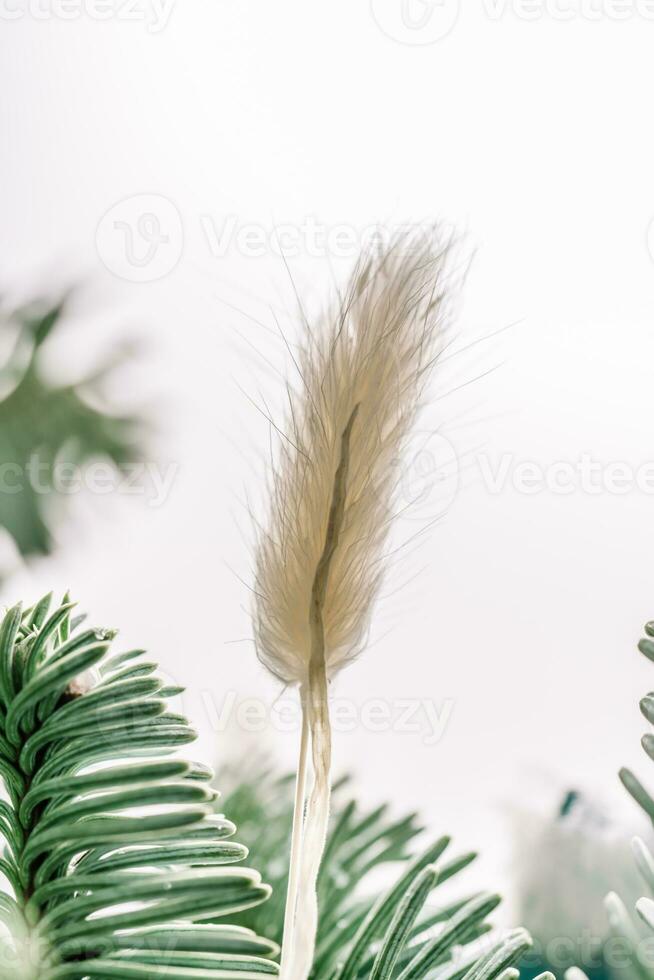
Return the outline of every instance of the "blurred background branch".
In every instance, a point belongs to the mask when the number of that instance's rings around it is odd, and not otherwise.
[[[0,313],[0,331],[8,353],[0,368],[0,525],[13,541],[20,555],[25,558],[50,554],[55,544],[54,530],[66,497],[65,474],[94,460],[105,460],[118,469],[140,458],[142,443],[142,421],[134,414],[114,414],[101,395],[102,381],[129,355],[124,351],[105,359],[93,371],[74,381],[55,382],[43,368],[45,347],[66,320],[69,296],[53,302],[38,301],[25,307]],[[6,562],[0,562],[0,579],[7,574]]]

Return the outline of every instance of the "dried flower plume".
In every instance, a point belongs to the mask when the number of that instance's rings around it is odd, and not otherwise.
[[[302,381],[297,395],[291,395],[287,437],[281,444],[268,525],[260,539],[256,571],[257,601],[255,623],[258,654],[266,666],[287,684],[306,681],[311,649],[310,607],[317,570],[325,549],[335,491],[343,494],[338,544],[332,551],[321,603],[327,670],[330,678],[360,651],[382,571],[380,560],[393,513],[399,460],[442,338],[442,283],[446,248],[435,248],[432,241],[401,237],[381,257],[365,256],[354,271],[343,300],[315,329],[308,329],[297,363]],[[347,487],[337,479],[339,467],[347,469]]]
[[[444,267],[447,251],[433,236],[397,236],[385,251],[362,255],[338,304],[314,328],[308,323],[296,362],[301,381],[296,392],[289,392],[289,418],[272,483],[272,502],[267,527],[260,537],[256,569],[255,631],[258,655],[264,664],[285,683],[300,685],[305,720],[298,772],[297,801],[282,967],[283,980],[306,978],[310,970],[317,917],[315,889],[329,813],[329,779],[331,747],[327,686],[336,673],[361,651],[381,576],[383,551],[394,513],[399,460],[421,401],[428,376],[442,344]],[[308,737],[312,738],[313,787],[303,816]]]

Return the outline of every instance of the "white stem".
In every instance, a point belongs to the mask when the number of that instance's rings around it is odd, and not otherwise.
[[[300,694],[303,706],[302,711],[302,726],[296,783],[289,870],[285,911],[280,970],[280,980],[290,980],[292,968],[298,890],[302,857],[302,844],[304,828],[304,814],[306,795],[309,730],[308,714],[304,707],[305,694],[302,688]]]
[[[318,678],[314,677],[304,704],[309,720],[312,748],[313,783],[307,806],[302,844],[301,869],[298,893],[299,897],[293,946],[290,980],[307,980],[313,964],[318,926],[318,878],[329,826],[331,787],[331,734],[326,679],[323,671],[318,671]]]

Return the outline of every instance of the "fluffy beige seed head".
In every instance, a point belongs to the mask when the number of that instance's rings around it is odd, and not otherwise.
[[[444,321],[443,284],[447,248],[432,237],[400,236],[382,253],[364,255],[355,268],[343,298],[315,327],[309,325],[297,362],[302,381],[290,395],[289,419],[272,482],[272,501],[267,524],[260,534],[256,566],[255,634],[259,659],[285,683],[305,683],[311,654],[310,606],[317,570],[325,551],[339,465],[347,453],[343,509],[337,544],[331,555],[321,608],[327,676],[331,677],[361,650],[382,571],[382,554],[396,504],[399,461],[424,390],[424,386],[442,342]]]

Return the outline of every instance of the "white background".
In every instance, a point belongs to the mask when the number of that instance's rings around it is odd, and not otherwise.
[[[389,575],[370,650],[338,681],[336,694],[361,706],[370,699],[427,698],[453,704],[449,723],[438,745],[425,745],[421,734],[357,728],[336,738],[337,766],[354,770],[367,799],[391,798],[398,809],[420,809],[433,833],[452,829],[462,844],[483,846],[485,878],[502,887],[502,815],[512,800],[548,812],[559,790],[573,784],[598,792],[614,807],[632,813],[614,774],[621,764],[641,765],[639,700],[651,674],[634,649],[643,622],[654,614],[654,494],[641,490],[526,494],[509,482],[496,494],[485,484],[477,459],[574,463],[582,456],[636,466],[654,460],[652,395],[654,266],[646,238],[654,212],[653,21],[645,3],[471,3],[458,13],[451,3],[356,2],[210,3],[177,0],[163,23],[155,7],[109,7],[107,20],[70,2],[48,17],[4,0],[0,68],[2,155],[0,257],[4,292],[26,295],[60,283],[85,281],[67,332],[51,355],[61,371],[78,372],[126,336],[144,341],[137,366],[115,380],[114,399],[145,408],[158,419],[150,460],[177,468],[172,493],[160,508],[124,496],[80,496],[62,533],[57,557],[18,572],[5,589],[5,601],[69,586],[98,624],[120,625],[125,643],[145,645],[188,690],[184,704],[201,733],[200,755],[219,760],[246,736],[233,725],[221,734],[206,703],[220,711],[229,692],[272,705],[280,691],[255,660],[249,636],[250,529],[244,499],[260,499],[270,426],[250,401],[275,405],[281,382],[267,362],[286,370],[274,313],[291,339],[296,323],[289,270],[274,249],[273,225],[367,226],[439,219],[461,232],[460,262],[473,261],[456,309],[456,350],[507,327],[454,359],[436,377],[426,430],[440,425],[461,460],[461,487],[438,524],[424,528],[441,506],[427,494],[398,530],[400,541],[424,529]],[[348,266],[347,257],[308,254],[301,230],[286,261],[309,307]],[[131,222],[154,207],[169,238],[151,269],[129,265],[114,218]],[[234,235],[217,251],[205,230],[262,228],[268,243],[259,257],[247,254]],[[251,738],[290,765],[296,736],[268,728]],[[156,282],[128,281],[165,272]]]

